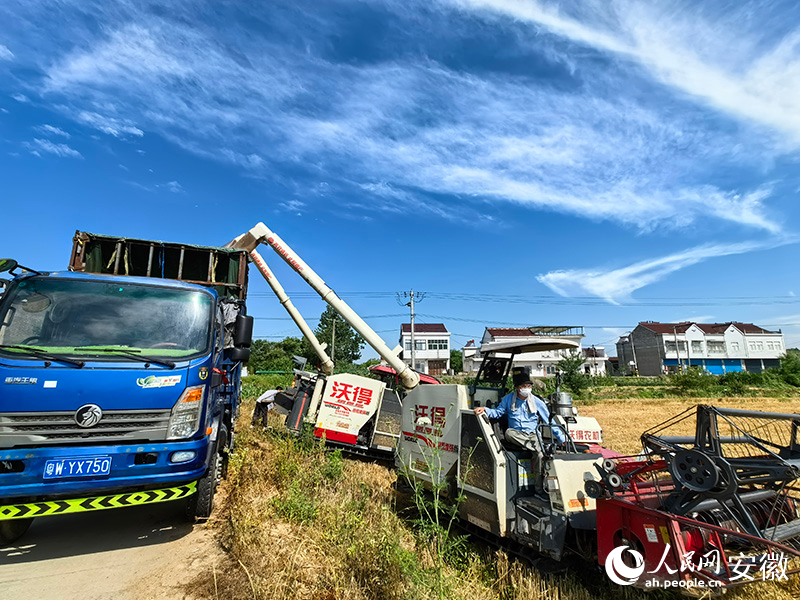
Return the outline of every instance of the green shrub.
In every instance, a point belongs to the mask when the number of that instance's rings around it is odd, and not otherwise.
[[[696,395],[697,393],[708,392],[717,382],[717,377],[709,373],[702,368],[693,366],[683,372],[673,376],[673,380],[677,393],[686,396]]]
[[[301,483],[295,479],[291,484],[288,490],[283,495],[275,497],[272,502],[278,514],[288,520],[299,523],[309,523],[314,521],[317,517],[319,510],[318,506],[308,493],[308,490],[302,489]]]

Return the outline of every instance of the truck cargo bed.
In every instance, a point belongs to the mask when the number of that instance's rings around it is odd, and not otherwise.
[[[246,298],[248,272],[246,251],[233,249],[101,235],[76,231],[69,266],[70,271],[80,272],[148,277],[181,280],[214,288],[222,296],[241,299]]]

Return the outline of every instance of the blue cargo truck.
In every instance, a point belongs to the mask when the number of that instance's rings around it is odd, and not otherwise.
[[[68,272],[41,272],[19,265],[12,259],[0,259],[0,525],[0,543],[9,543],[25,533],[34,517],[117,508],[166,501],[181,501],[190,520],[209,517],[217,484],[225,473],[240,396],[242,364],[249,358],[253,321],[245,312],[248,257],[246,251],[96,235],[78,231],[74,237]]]

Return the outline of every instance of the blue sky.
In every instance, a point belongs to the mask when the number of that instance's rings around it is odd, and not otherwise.
[[[38,269],[64,269],[74,230],[213,245],[228,241],[261,220],[277,232],[393,346],[406,310],[397,303],[394,292],[413,288],[428,293],[418,308],[421,321],[446,323],[457,346],[482,334],[484,326],[562,324],[587,326],[587,344],[605,345],[612,355],[615,338],[642,320],[746,321],[784,330],[788,345],[800,345],[798,242],[800,174],[800,21],[794,2],[542,2],[519,0],[383,0],[249,3],[175,0],[164,6],[134,2],[5,0],[0,7],[0,200],[4,216],[0,252]],[[250,311],[257,317],[256,334],[274,339],[298,333],[257,275],[252,279]],[[266,248],[264,254],[304,315],[318,317],[323,304]]]

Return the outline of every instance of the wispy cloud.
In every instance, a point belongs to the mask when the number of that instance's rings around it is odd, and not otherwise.
[[[14,54],[4,45],[0,44],[0,60],[4,60],[9,61],[14,59]]]
[[[142,127],[158,133],[189,151],[234,164],[252,173],[268,174],[286,163],[326,178],[351,181],[374,193],[374,203],[390,210],[400,195],[414,195],[425,204],[432,194],[456,195],[460,204],[479,212],[482,203],[515,203],[527,207],[619,223],[641,231],[684,227],[705,218],[774,233],[782,227],[769,209],[769,186],[727,189],[702,181],[708,160],[738,166],[749,157],[769,154],[755,138],[744,143],[727,132],[704,129],[701,115],[672,111],[668,118],[613,89],[613,82],[594,80],[582,90],[563,91],[495,75],[476,76],[451,70],[431,61],[388,61],[372,65],[354,66],[298,53],[264,39],[233,52],[218,42],[214,30],[161,21],[149,14],[63,56],[48,68],[42,92],[67,99],[74,119],[113,136],[143,136]],[[614,44],[579,27],[576,33],[610,47]],[[83,106],[106,107],[106,117]],[[448,217],[458,212],[447,206],[440,214]]]
[[[294,212],[297,216],[301,216],[303,211],[307,206],[305,202],[295,199],[291,199],[280,203],[280,206],[288,212]]]
[[[134,181],[127,181],[126,183],[131,186],[149,193],[154,193],[158,191],[164,191],[175,194],[184,194],[185,191],[182,185],[177,181],[171,181],[164,183],[145,184]],[[128,169],[122,165],[118,165],[122,168],[127,171]]]
[[[170,181],[164,184],[156,184],[156,189],[163,189],[171,193],[178,194],[185,193],[184,189],[179,182],[175,181]]]
[[[29,103],[30,99],[26,96],[20,93],[16,93],[11,95],[11,98],[18,102],[23,103]]]
[[[645,67],[656,80],[690,94],[705,103],[732,116],[761,123],[788,136],[795,145],[800,144],[800,32],[782,27],[768,37],[762,26],[770,20],[794,22],[796,6],[762,5],[755,9],[746,3],[716,7],[683,2],[643,3],[634,4],[621,0],[570,5],[536,0],[442,0],[447,4],[463,9],[504,15],[525,22],[578,44],[633,61]],[[754,9],[762,14],[760,19],[753,18]]]
[[[786,150],[762,131],[765,125],[785,137],[800,129],[798,52],[790,34],[769,35],[731,26],[731,20],[686,2],[630,5],[616,1],[573,4],[519,0],[441,0],[422,12],[414,1],[372,0],[376,8],[397,10],[396,31],[408,31],[409,47],[420,48],[420,37],[472,27],[458,43],[469,42],[479,20],[515,24],[511,54],[526,43],[565,72],[558,82],[536,79],[535,64],[525,78],[490,69],[468,72],[419,51],[380,54],[380,60],[338,61],[330,50],[343,37],[333,16],[327,20],[302,3],[263,15],[254,7],[252,17],[275,29],[261,35],[233,20],[191,18],[201,12],[195,2],[173,2],[169,11],[153,11],[133,4],[64,0],[64,10],[86,17],[73,19],[62,43],[37,65],[45,74],[38,91],[77,121],[116,137],[139,137],[150,131],[195,154],[234,165],[249,174],[268,178],[287,167],[315,186],[321,179],[370,194],[373,208],[390,212],[403,201],[451,219],[463,210],[470,218],[510,204],[619,224],[639,232],[703,225],[705,229],[739,228],[779,234],[785,224],[773,206],[772,182],[763,182],[763,166]],[[752,180],[708,177],[714,168],[758,173]],[[720,112],[761,128],[741,130],[727,122],[712,124]],[[44,9],[34,3],[14,9],[34,23]],[[449,27],[464,14],[470,24]],[[658,101],[652,101],[653,87],[662,88]],[[342,197],[335,202],[366,202]],[[789,68],[780,78],[779,64]]]
[[[138,137],[144,136],[143,131],[138,128],[131,122],[125,119],[119,119],[101,115],[95,112],[85,111],[81,111],[72,116],[79,122],[114,137],[123,137],[127,135]]]
[[[60,157],[75,158],[83,158],[82,154],[65,144],[51,142],[50,140],[36,138],[31,142],[25,142],[23,145],[28,149],[30,153],[36,156],[41,156],[42,152],[55,155]]]
[[[63,137],[68,139],[72,136],[69,133],[57,127],[48,124],[44,124],[39,126],[34,127],[35,130],[46,135],[54,135]]]
[[[537,280],[558,294],[564,296],[589,295],[599,297],[613,303],[629,298],[634,291],[657,282],[671,274],[685,268],[713,258],[769,249],[789,243],[797,243],[795,239],[777,239],[764,242],[755,241],[729,244],[711,244],[698,246],[662,257],[640,261],[624,267],[604,270],[599,268],[554,271],[537,276]]]

